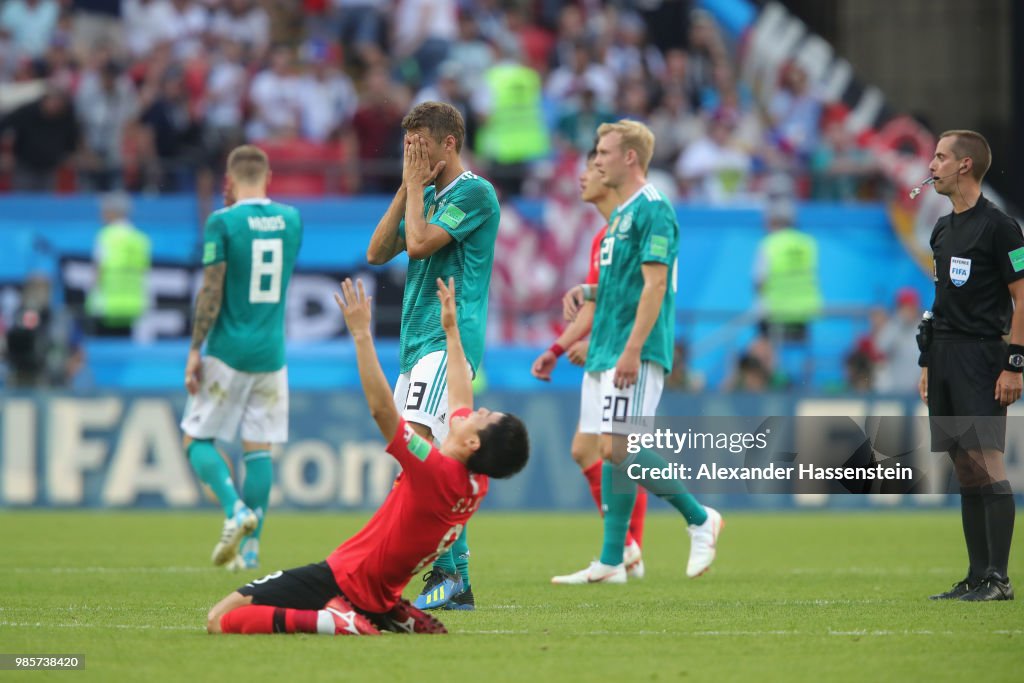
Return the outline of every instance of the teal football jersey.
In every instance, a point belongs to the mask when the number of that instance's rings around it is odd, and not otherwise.
[[[451,276],[455,281],[459,330],[467,359],[475,370],[482,361],[486,332],[489,290],[500,211],[495,191],[489,181],[466,171],[439,193],[432,185],[424,190],[424,216],[429,223],[445,230],[453,237],[452,241],[425,259],[410,259],[404,289],[400,341],[400,372],[407,373],[425,355],[446,348],[445,334],[440,324],[440,304],[436,296],[436,279],[440,277],[446,282]],[[404,236],[404,219],[399,226],[399,233]]]
[[[287,290],[302,239],[303,226],[298,212],[295,208],[265,199],[249,199],[212,213],[205,224],[203,266],[227,262],[220,313],[207,341],[207,353],[239,371],[257,373],[277,371],[285,365],[285,311]]]
[[[675,303],[679,227],[675,210],[665,197],[648,183],[628,200],[615,209],[609,219],[609,226],[600,248],[600,264],[599,285],[586,370],[596,372],[614,368],[627,342],[635,321],[637,308],[644,285],[642,265],[646,263],[659,263],[668,266],[668,283],[658,318],[641,351],[641,359],[654,362],[671,372],[674,351]]]

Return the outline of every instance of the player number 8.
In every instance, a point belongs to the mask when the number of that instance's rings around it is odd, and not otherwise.
[[[280,302],[283,261],[283,249],[282,240],[278,238],[272,239],[253,239],[252,244],[252,260],[249,299],[250,303],[270,303],[275,304]]]

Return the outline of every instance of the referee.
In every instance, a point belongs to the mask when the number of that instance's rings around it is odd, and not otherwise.
[[[942,132],[930,168],[935,191],[951,199],[953,211],[936,222],[931,238],[935,287],[934,320],[921,322],[920,396],[929,408],[932,451],[950,454],[960,487],[963,528],[969,560],[968,575],[946,592],[930,597],[939,600],[957,599],[967,601],[1013,600],[1013,593],[1007,573],[1015,513],[1014,500],[1004,467],[1006,407],[1021,397],[1024,354],[1024,236],[1019,225],[983,196],[980,183],[991,163],[991,150],[983,135],[967,129]],[[1009,347],[1002,339],[1009,332]]]

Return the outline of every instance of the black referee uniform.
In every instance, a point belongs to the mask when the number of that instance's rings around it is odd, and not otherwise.
[[[1024,236],[1019,225],[982,195],[973,208],[939,218],[931,235],[935,288],[933,335],[930,347],[922,356],[922,365],[927,365],[932,451],[947,451],[955,464],[961,487],[962,517],[970,564],[967,578],[934,599],[1012,599],[1007,567],[1014,516],[1014,501],[1008,481],[972,475],[967,482],[963,473],[983,466],[982,453],[1005,450],[1006,409],[994,396],[997,380],[1004,369],[1013,369],[1003,336],[1009,333],[1014,309],[1008,285],[1024,278]]]

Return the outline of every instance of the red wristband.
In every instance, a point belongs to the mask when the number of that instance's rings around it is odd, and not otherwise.
[[[564,354],[565,350],[563,347],[556,342],[551,345],[548,350],[554,354],[556,358]]]

